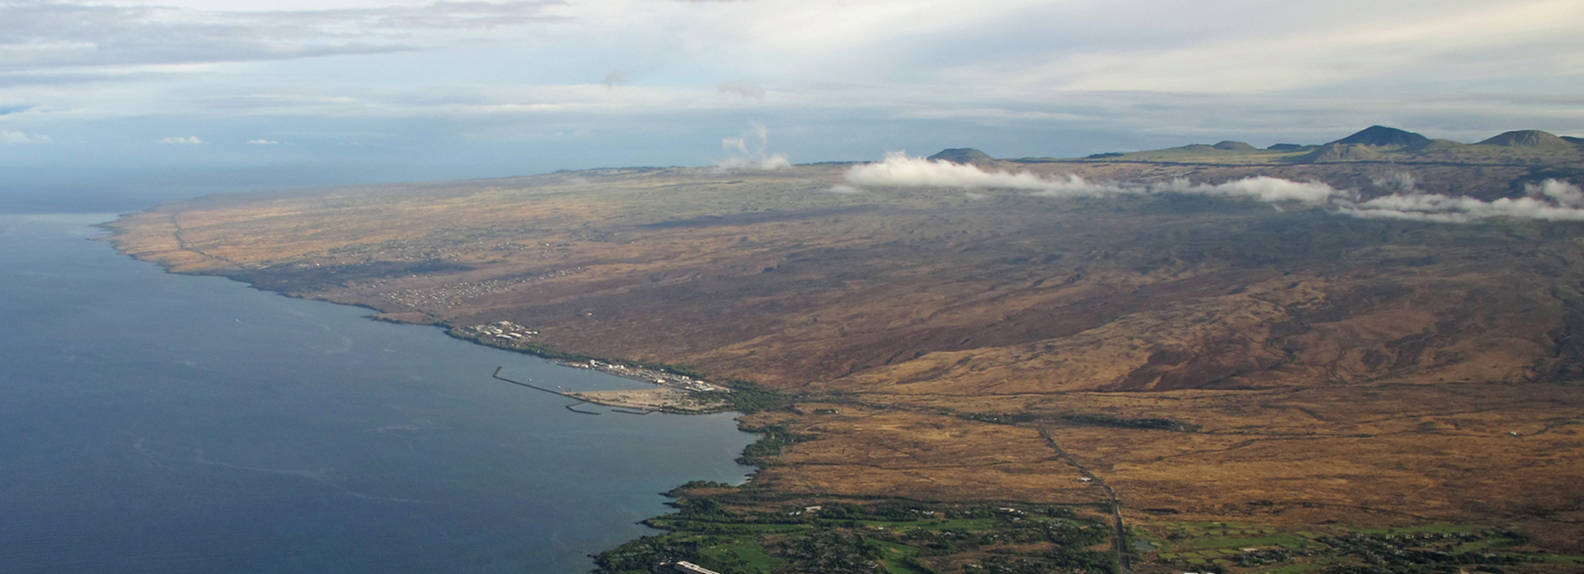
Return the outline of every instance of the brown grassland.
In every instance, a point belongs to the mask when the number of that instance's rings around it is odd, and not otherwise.
[[[1097,198],[1044,198],[1013,190],[875,189],[860,193],[829,193],[850,166],[831,164],[767,172],[680,168],[596,170],[497,180],[217,196],[170,204],[122,218],[112,239],[121,251],[179,272],[225,275],[289,295],[372,307],[389,320],[455,326],[507,320],[538,330],[546,348],[618,360],[681,365],[717,381],[746,380],[791,396],[791,405],[746,416],[745,425],[779,425],[809,439],[786,447],[754,478],[756,487],[797,496],[897,497],[925,501],[993,500],[1085,504],[1109,499],[1085,471],[1114,490],[1129,523],[1220,521],[1276,525],[1398,525],[1456,523],[1511,526],[1552,552],[1584,553],[1584,223],[1503,221],[1456,225],[1357,219],[1319,209],[1285,208],[1231,199],[1167,195]],[[1226,165],[1140,161],[1000,162],[1002,168],[1121,181],[1156,181],[1182,177],[1213,183],[1262,174],[1381,194],[1374,181],[1406,170],[1427,190],[1491,199],[1521,193],[1521,183],[1580,172],[1577,158],[1559,163]]]

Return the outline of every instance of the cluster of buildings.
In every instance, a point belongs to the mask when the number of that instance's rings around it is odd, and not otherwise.
[[[675,388],[686,391],[705,392],[730,392],[728,388],[711,384],[688,376],[652,369],[614,364],[595,360],[573,362],[569,361],[560,364],[572,367],[590,369],[634,380]]]
[[[523,342],[537,336],[539,332],[509,321],[496,321],[496,322],[465,327],[460,329],[465,333],[496,339],[500,342]]]

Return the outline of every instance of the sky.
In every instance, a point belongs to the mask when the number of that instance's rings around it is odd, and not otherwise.
[[[0,0],[0,191],[49,190],[86,197],[135,190],[180,195],[251,188],[497,177],[592,167],[879,160],[896,150],[924,156],[947,147],[975,147],[997,157],[1068,157],[1235,139],[1259,145],[1327,142],[1376,123],[1469,143],[1515,128],[1584,136],[1584,0],[1424,0],[1318,2],[1117,0],[526,0],[520,1],[232,0]]]

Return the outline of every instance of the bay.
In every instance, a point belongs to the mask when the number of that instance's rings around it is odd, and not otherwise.
[[[579,414],[563,409],[568,400],[495,381],[493,371],[581,390],[643,388],[644,384],[453,340],[437,329],[368,320],[367,310],[282,297],[221,278],[172,275],[115,253],[91,224],[114,218],[111,214],[0,214],[0,524],[0,571],[93,573],[278,572],[584,572],[593,566],[587,555],[652,532],[635,521],[667,511],[657,493],[693,479],[739,482],[750,469],[731,462],[752,437],[736,430],[729,414],[702,416]]]

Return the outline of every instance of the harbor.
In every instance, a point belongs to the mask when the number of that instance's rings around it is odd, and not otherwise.
[[[599,415],[598,412],[576,409],[580,405],[591,404],[609,407],[614,412],[637,415],[645,415],[655,412],[665,412],[687,414],[700,414],[720,411],[725,406],[723,401],[704,401],[694,394],[694,389],[679,389],[658,381],[663,380],[657,377],[648,379],[639,378],[638,374],[623,377],[662,386],[654,389],[594,391],[572,391],[563,387],[551,388],[509,378],[501,375],[505,367],[497,367],[492,377],[498,380],[537,391],[553,394],[577,401],[564,407],[570,411],[580,414]],[[575,366],[595,363],[604,367],[618,366],[596,361],[577,363],[559,363],[565,366]],[[697,386],[721,392],[729,392],[724,388],[697,382]],[[642,371],[652,371],[647,369],[633,369],[625,372]],[[584,366],[580,368],[596,368],[589,366]]]

